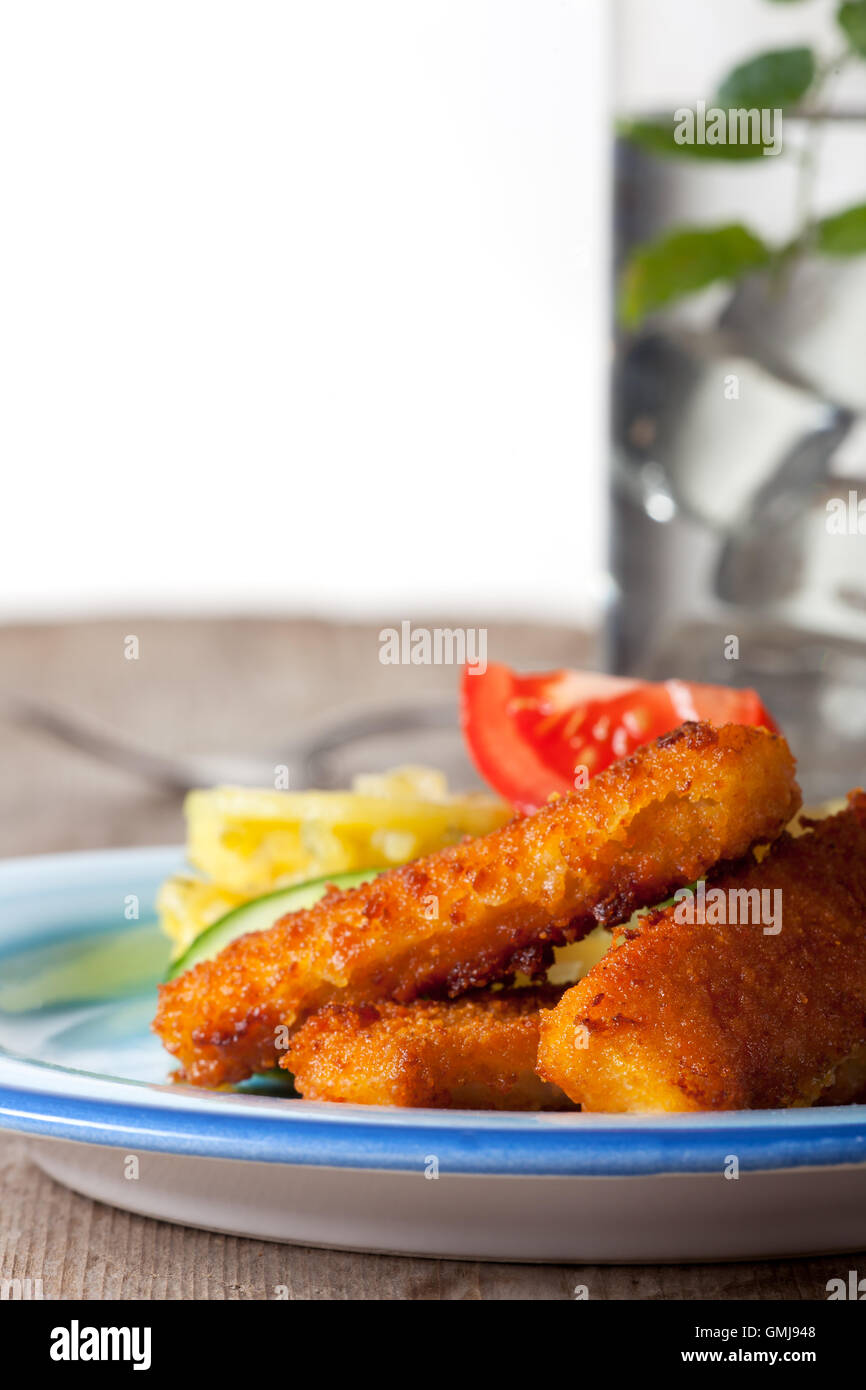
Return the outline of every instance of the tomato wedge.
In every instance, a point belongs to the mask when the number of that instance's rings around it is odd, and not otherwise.
[[[569,669],[521,676],[505,665],[490,663],[483,673],[467,668],[463,672],[461,702],[463,730],[473,762],[486,781],[522,813],[537,809],[554,793],[570,792],[613,762],[686,721],[700,719],[715,724],[738,723],[778,729],[755,691],[669,680],[660,684]]]

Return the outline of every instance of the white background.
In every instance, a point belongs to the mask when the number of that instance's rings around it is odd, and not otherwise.
[[[606,82],[601,0],[21,0],[0,8],[0,240],[0,455],[3,477],[0,617],[134,610],[259,609],[418,613],[428,609],[582,616],[598,597],[603,559]]]
[[[0,7],[0,464],[3,488],[0,619],[80,612],[275,609],[299,612],[525,614],[585,620],[604,593],[606,316],[608,241],[607,157],[612,103],[608,53],[614,51],[619,107],[653,108],[705,96],[729,64],[764,48],[817,39],[825,53],[835,48],[830,0],[788,6],[761,0],[621,0],[622,26],[610,45],[604,32],[613,0],[6,0]]]

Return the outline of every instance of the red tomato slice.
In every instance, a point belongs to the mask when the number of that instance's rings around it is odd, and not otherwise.
[[[572,791],[611,763],[688,720],[704,719],[714,724],[737,723],[778,728],[754,691],[676,681],[653,684],[632,679],[566,670],[520,676],[502,664],[489,664],[483,673],[465,668],[461,696],[463,729],[474,764],[486,781],[520,811],[533,811],[553,794]]]

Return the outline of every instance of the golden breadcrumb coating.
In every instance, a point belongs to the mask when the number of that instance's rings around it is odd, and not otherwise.
[[[489,834],[440,851],[344,892],[334,889],[311,908],[288,915],[269,930],[248,934],[161,988],[155,1028],[191,1083],[214,1086],[237,1081],[278,1063],[278,1029],[293,1028],[327,1003],[408,1002],[423,996],[457,995],[522,971],[537,978],[551,958],[553,947],[580,938],[598,923],[613,925],[626,920],[635,908],[660,902],[677,886],[697,878],[720,859],[742,856],[753,843],[773,839],[801,805],[792,756],[783,738],[755,728],[690,723],[607,768],[585,787]]]
[[[683,902],[646,915],[621,946],[611,951],[542,1018],[539,1069],[545,1078],[560,1085],[575,1102],[592,1111],[689,1111],[787,1107],[854,1100],[866,1083],[866,795],[852,791],[846,811],[816,823],[796,839],[785,833],[759,863],[754,855],[737,867],[710,875],[706,889],[721,889],[724,921],[711,925],[712,908],[704,908],[704,921],[685,922]],[[765,894],[757,924],[757,899],[741,895],[756,890]]]
[[[569,1109],[571,1104],[558,1087],[542,1081],[535,1071],[540,1009],[554,1006],[562,990],[550,987],[538,989],[479,991],[453,1001],[420,1000],[408,1005],[385,1002],[363,1005],[330,1005],[310,1017],[292,1037],[291,1050],[280,1064],[293,1073],[296,1089],[307,1099],[409,1107],[469,1108],[501,1110]]]

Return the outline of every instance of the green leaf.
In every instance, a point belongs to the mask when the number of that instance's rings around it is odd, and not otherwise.
[[[746,141],[722,144],[694,143],[678,144],[675,138],[675,124],[673,119],[669,122],[642,120],[620,121],[617,128],[619,135],[650,153],[664,158],[669,157],[692,159],[733,161],[761,159],[764,148],[763,144]]]
[[[866,202],[823,219],[817,223],[816,248],[825,254],[833,256],[846,256],[866,253]]]
[[[837,19],[846,36],[851,47],[862,56],[866,56],[866,0],[851,0],[841,5],[837,14]]]
[[[740,223],[715,228],[680,228],[665,234],[656,240],[636,247],[625,267],[620,283],[619,310],[621,319],[627,327],[634,328],[652,311],[717,281],[734,279],[767,263],[771,253],[762,241]]]
[[[716,97],[717,105],[726,108],[784,109],[794,105],[803,97],[814,79],[816,68],[813,52],[808,47],[797,47],[789,49],[766,52],[734,68],[723,82]]]

